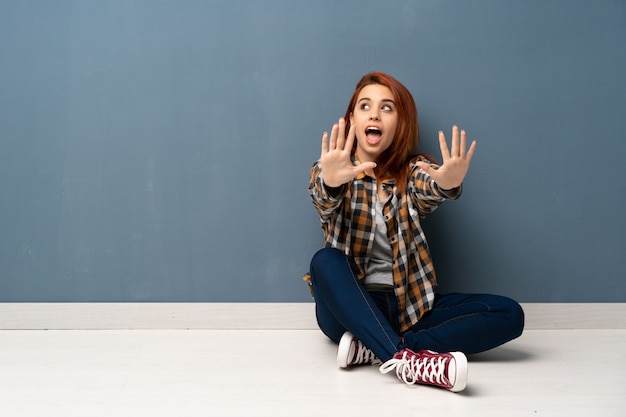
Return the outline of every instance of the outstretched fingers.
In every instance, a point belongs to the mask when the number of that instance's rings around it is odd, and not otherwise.
[[[476,147],[476,142],[474,139],[471,144],[469,148],[464,157],[467,160],[468,164],[471,160],[475,151]]]
[[[468,149],[467,142],[467,136],[465,130],[460,130],[460,142],[458,152],[459,157],[466,160],[467,160],[468,164],[474,153],[476,146],[476,141],[472,141]],[[453,155],[455,155],[454,152],[453,150]]]
[[[456,157],[460,156],[459,135],[459,130],[457,125],[453,125],[452,130],[451,147],[451,151],[450,153],[451,157]]]
[[[445,135],[443,131],[439,131],[439,139],[440,149],[442,157],[444,164],[446,160],[447,160],[451,157],[449,149],[446,140]]]
[[[449,148],[443,131],[439,131],[439,138],[441,154],[444,162],[449,159],[458,157],[469,160],[472,158],[476,145],[476,141],[473,141],[469,147],[467,147],[467,136],[465,130],[461,130],[455,125],[452,130],[452,137],[450,146]]]
[[[324,132],[322,137],[321,152],[321,157],[322,157],[328,153],[329,149],[329,144],[328,133],[326,132]]]
[[[466,134],[465,130],[461,130],[460,133],[460,141],[459,156],[461,157],[465,157],[467,150],[467,145]]]
[[[354,125],[351,125],[348,131],[348,134],[345,142],[344,149],[345,150],[351,153],[354,144],[355,138],[355,129]]]
[[[339,119],[339,122],[334,124],[332,128],[329,136],[328,132],[323,132],[322,143],[322,155],[335,150],[343,150],[345,145],[345,122],[343,119]]]
[[[351,151],[355,139],[354,128],[355,127],[351,126],[346,137],[345,131],[346,123],[344,119],[340,118],[338,122],[333,125],[329,136],[328,132],[323,132],[322,140],[321,155],[323,156],[335,150],[342,151],[346,150]]]
[[[345,146],[345,141],[346,137],[345,132],[345,120],[342,118],[340,118],[337,124],[338,128],[337,130],[336,149],[341,150],[343,150]]]
[[[338,128],[337,124],[334,124],[331,130],[329,144],[329,151],[334,151],[337,147],[337,134]]]

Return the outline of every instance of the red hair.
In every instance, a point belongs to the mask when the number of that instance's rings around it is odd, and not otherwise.
[[[350,116],[353,112],[360,92],[366,85],[377,84],[387,87],[392,93],[398,114],[397,126],[392,143],[376,160],[377,166],[374,171],[376,176],[380,179],[395,179],[400,192],[404,192],[409,171],[407,165],[415,153],[420,141],[419,137],[418,116],[414,99],[409,90],[402,84],[390,75],[380,72],[372,72],[363,76],[357,84],[345,114],[346,128],[346,136],[350,127]],[[357,148],[355,143],[353,151]]]

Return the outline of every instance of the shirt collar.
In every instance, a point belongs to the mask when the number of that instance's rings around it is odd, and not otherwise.
[[[361,171],[356,177],[357,180],[362,180],[366,177],[373,179],[375,179],[364,172],[366,171]],[[396,180],[392,178],[393,179],[388,179],[383,181],[382,183],[393,187],[395,185],[396,181]],[[358,159],[357,160],[355,155],[352,155],[351,159],[354,166],[361,164],[359,163],[361,163]]]

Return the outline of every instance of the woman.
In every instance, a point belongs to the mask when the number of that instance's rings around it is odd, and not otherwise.
[[[310,194],[319,214],[325,237],[325,247],[316,253],[311,262],[310,273],[306,276],[316,303],[316,317],[321,330],[332,340],[339,343],[337,361],[342,368],[364,363],[381,364],[380,371],[385,373],[395,370],[398,377],[408,384],[421,383],[439,386],[457,392],[465,389],[467,377],[467,355],[491,349],[519,336],[523,331],[524,314],[518,303],[505,297],[483,294],[439,294],[435,292],[436,276],[420,220],[433,211],[445,200],[458,198],[476,146],[475,140],[468,148],[465,132],[453,127],[450,149],[443,133],[438,133],[443,162],[440,167],[424,155],[413,155],[419,141],[417,110],[411,93],[399,82],[387,74],[376,72],[365,75],[358,83],[345,114],[333,127],[330,134],[323,133],[321,156],[311,169]]]

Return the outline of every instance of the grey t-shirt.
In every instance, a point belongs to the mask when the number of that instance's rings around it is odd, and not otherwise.
[[[372,284],[393,285],[393,278],[392,274],[393,264],[393,252],[387,234],[387,228],[382,209],[385,202],[376,201],[375,206],[375,221],[376,225],[373,245],[371,255],[365,273],[365,285]]]

